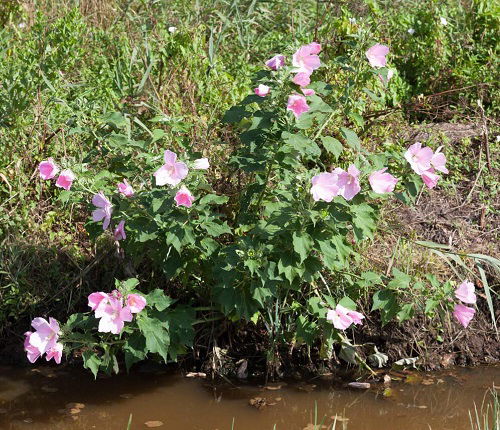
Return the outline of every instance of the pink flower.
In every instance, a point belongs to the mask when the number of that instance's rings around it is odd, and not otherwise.
[[[59,336],[60,328],[58,323],[54,318],[49,318],[49,322],[43,318],[39,317],[34,319],[31,324],[36,331],[30,334],[28,342],[31,347],[36,348],[39,352],[41,356],[56,345]]]
[[[124,308],[122,300],[108,295],[107,302],[103,307],[99,306],[95,314],[97,318],[100,318],[98,329],[99,332],[109,332],[113,334],[118,334],[123,330],[124,322],[128,322],[132,321],[132,314],[130,309],[127,305]]]
[[[55,177],[55,176],[59,171],[59,169],[52,158],[47,159],[49,160],[45,160],[39,163],[39,170],[41,178],[45,180],[51,179]]]
[[[312,186],[310,191],[315,201],[322,200],[327,202],[331,202],[334,197],[339,195],[340,189],[338,183],[339,179],[336,173],[323,172],[313,177],[311,181],[312,182]]]
[[[302,93],[306,96],[310,96],[315,94],[315,91],[312,89],[305,88],[301,88]]]
[[[284,66],[285,62],[285,57],[282,55],[276,55],[270,59],[265,62],[265,65],[273,70],[277,70]]]
[[[362,325],[362,319],[366,318],[364,316],[364,315],[356,311],[352,311],[350,309],[347,313],[350,318],[352,319],[354,324],[357,325]]]
[[[461,325],[465,328],[469,325],[470,322],[473,318],[475,313],[475,309],[473,308],[468,307],[461,304],[456,304],[454,308],[453,315]]]
[[[154,173],[156,180],[156,185],[161,186],[167,184],[174,186],[180,183],[182,179],[186,177],[188,173],[188,169],[185,163],[176,161],[177,155],[173,152],[167,149],[164,154],[164,158],[165,164]]]
[[[374,192],[379,194],[392,192],[394,189],[398,181],[399,180],[389,173],[384,173],[388,168],[384,168],[374,172],[369,176],[369,182]]]
[[[208,158],[201,158],[194,161],[194,163],[193,168],[197,170],[204,170],[209,169],[210,166]]]
[[[389,47],[377,43],[366,51],[366,56],[371,66],[377,68],[381,67],[385,67],[387,62],[386,56],[389,52]]]
[[[303,72],[311,74],[315,69],[319,68],[321,63],[317,53],[317,46],[304,45],[293,54],[292,65],[297,68],[293,71],[298,73]]]
[[[124,219],[123,221],[122,219],[118,224],[114,231],[114,239],[117,241],[126,239],[126,235],[124,227],[125,223]]]
[[[358,194],[361,189],[359,181],[359,176],[360,172],[355,165],[350,165],[347,172],[339,168],[335,169],[333,173],[338,174],[339,178],[338,183],[340,187],[340,194],[347,200],[351,200],[354,196]]]
[[[301,87],[305,87],[310,84],[310,73],[304,72],[299,72],[301,73],[297,73],[293,79],[293,82]]]
[[[312,54],[319,54],[320,51],[321,53],[321,44],[320,44],[316,42],[311,42],[310,44],[306,45],[310,49]]]
[[[455,291],[455,297],[465,303],[470,304],[475,304],[477,299],[475,292],[475,287],[473,283],[466,280],[459,285]]]
[[[292,111],[296,118],[298,119],[302,114],[306,112],[310,109],[308,105],[307,104],[306,99],[305,97],[300,95],[295,94],[289,96],[287,106],[287,110]]]
[[[118,189],[120,193],[124,195],[126,197],[131,197],[134,195],[134,191],[132,187],[127,181],[125,178],[122,183],[118,183],[117,186]]]
[[[30,362],[33,363],[41,356],[41,354],[38,348],[31,345],[30,340],[31,336],[33,333],[29,331],[25,333],[24,349],[27,354],[27,357]]]
[[[445,167],[446,159],[445,155],[441,152],[440,151],[442,147],[439,147],[434,154],[431,159],[431,163],[433,167],[437,170],[447,174],[449,173],[448,169]]]
[[[94,222],[98,222],[103,220],[103,230],[107,229],[110,223],[112,211],[112,206],[110,202],[104,195],[102,191],[94,195],[92,199],[92,204],[99,208],[92,212],[92,217]]]
[[[177,192],[174,199],[176,203],[177,206],[180,206],[191,207],[193,202],[195,199],[189,190],[184,186],[182,186]]]
[[[439,175],[435,174],[435,170],[431,167],[429,170],[422,172],[421,177],[423,181],[427,186],[430,189],[434,188],[437,184],[438,180],[441,179]]]
[[[103,299],[105,304],[108,298],[108,294],[107,294],[103,292],[94,292],[96,293],[91,293],[88,297],[88,306],[91,307],[91,310],[94,311],[98,308],[103,301]]]
[[[340,330],[345,330],[354,323],[356,325],[361,325],[364,317],[361,313],[347,309],[338,303],[334,311],[333,309],[328,310],[326,318],[333,323],[334,327]]]
[[[56,181],[56,186],[62,188],[69,191],[75,178],[74,174],[71,170],[67,169],[61,172]]]
[[[420,175],[431,168],[431,161],[434,155],[432,149],[428,147],[423,147],[422,149],[422,144],[420,142],[416,142],[416,143],[410,146],[404,155],[405,159],[409,162],[412,168],[416,173]]]
[[[56,363],[59,364],[61,363],[63,348],[63,344],[61,343],[57,343],[47,351],[46,356],[46,360],[49,361],[53,358]]]
[[[129,294],[127,297],[127,305],[130,309],[131,313],[138,313],[142,311],[146,305],[147,303],[146,299],[142,296],[137,294]]]
[[[255,94],[261,97],[264,97],[268,95],[270,91],[270,87],[262,84],[261,84],[256,88],[254,90]]]

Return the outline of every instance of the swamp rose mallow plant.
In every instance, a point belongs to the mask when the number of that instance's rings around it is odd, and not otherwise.
[[[118,298],[108,295],[107,299],[100,304],[96,310],[95,313],[96,318],[100,318],[98,329],[99,332],[117,334],[121,333],[125,322],[131,322],[133,317],[129,306],[123,306],[123,298]]]
[[[307,103],[305,96],[295,94],[289,96],[287,106],[287,110],[291,111],[297,119],[304,113],[309,111],[310,107]]]
[[[310,191],[313,197],[314,201],[322,200],[326,202],[331,202],[335,196],[338,196],[340,189],[338,185],[338,175],[335,173],[323,172],[313,177],[311,181],[312,185]]]
[[[385,67],[387,63],[386,57],[389,52],[389,47],[378,43],[368,49],[365,54],[371,66],[376,68]]]
[[[301,72],[299,73],[297,73],[293,79],[293,82],[301,87],[305,87],[310,84],[310,75],[309,73]]]
[[[75,176],[73,172],[69,169],[66,169],[61,172],[56,181],[55,185],[68,191],[71,189],[72,184],[76,177]]]
[[[415,172],[420,175],[431,168],[431,161],[433,157],[434,153],[430,147],[422,147],[421,142],[417,142],[410,146],[404,155],[405,159],[410,163],[410,165]]]
[[[107,229],[109,225],[111,220],[112,208],[111,202],[106,198],[102,191],[94,195],[92,199],[92,204],[98,208],[92,212],[92,218],[94,222],[98,222],[102,220],[103,222],[103,230]]]
[[[41,162],[40,161],[39,167],[40,177],[45,180],[48,180],[54,178],[55,176],[59,171],[59,169],[52,158],[48,158],[48,159]]]
[[[475,287],[473,283],[466,280],[459,285],[455,291],[455,297],[464,303],[471,304],[476,304],[477,298],[475,292]]]
[[[268,95],[270,91],[270,87],[266,85],[262,84],[261,84],[256,88],[254,89],[254,93],[259,96],[262,97],[264,97]]]
[[[138,313],[142,311],[145,307],[147,303],[146,299],[142,296],[137,294],[129,294],[127,297],[127,305],[130,309],[131,313]]]
[[[333,171],[338,174],[338,182],[340,189],[339,194],[343,196],[347,201],[351,200],[354,196],[358,194],[361,189],[359,181],[359,176],[360,172],[355,165],[351,164],[348,168],[347,172],[342,169],[338,168]]]
[[[270,59],[265,62],[265,65],[271,69],[276,71],[277,70],[283,67],[285,63],[285,58],[284,56],[279,54],[280,55],[276,55]]]
[[[187,176],[188,172],[188,168],[185,163],[176,161],[178,156],[173,152],[167,149],[164,154],[164,165],[157,170],[154,174],[156,181],[156,186],[161,186],[167,184],[173,186],[177,185]]]
[[[109,294],[102,292],[96,292],[89,295],[88,300],[88,305],[95,313],[95,317],[99,319],[98,332],[118,334],[123,330],[125,322],[131,322],[133,318],[132,314],[141,312],[147,304],[146,300],[143,296],[136,294],[129,294],[126,299],[126,305],[123,304],[124,299],[119,291],[116,290]]]
[[[124,196],[127,197],[131,197],[134,195],[134,191],[132,187],[127,181],[128,180],[124,179],[123,182],[117,184],[118,191]]]
[[[28,360],[32,363],[45,354],[47,354],[46,359],[48,361],[53,358],[59,365],[61,361],[63,346],[58,340],[60,335],[60,330],[59,323],[53,318],[49,318],[49,322],[44,318],[38,317],[38,318],[33,319],[31,326],[35,329],[35,332],[26,331],[25,336],[24,348],[27,354]]]
[[[345,330],[353,324],[357,325],[361,325],[364,317],[361,313],[354,311],[350,310],[339,304],[338,303],[335,309],[329,309],[327,313],[326,320],[331,321],[335,328],[341,330]]]
[[[195,199],[189,190],[184,186],[182,186],[177,192],[174,198],[175,201],[177,206],[180,206],[191,207]]]
[[[124,227],[125,223],[124,219],[123,221],[122,219],[118,224],[113,233],[115,241],[125,240],[126,239],[126,235]]]
[[[393,191],[398,181],[394,176],[386,172],[387,168],[382,169],[374,172],[370,174],[369,178],[369,182],[372,189],[375,193],[381,194],[385,193],[389,193]]]
[[[461,304],[456,304],[454,308],[453,315],[460,324],[466,329],[470,322],[473,318],[475,313],[475,309]]]
[[[295,67],[294,72],[297,73],[305,73],[310,75],[313,71],[320,67],[321,64],[319,56],[317,54],[321,51],[321,46],[314,42],[310,44],[300,47],[293,55],[292,61],[292,65]]]
[[[210,165],[208,158],[201,158],[196,160],[195,160],[193,164],[193,169],[198,170],[205,170],[209,169]]]

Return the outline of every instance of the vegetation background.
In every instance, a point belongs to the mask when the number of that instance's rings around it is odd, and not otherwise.
[[[390,201],[384,209],[388,220],[378,228],[384,240],[362,245],[363,271],[375,266],[389,274],[394,266],[413,274],[432,272],[444,280],[458,269],[472,271],[480,288],[486,286],[498,303],[499,274],[467,255],[480,254],[500,257],[499,130],[498,53],[499,5],[487,0],[341,0],[337,1],[177,0],[32,0],[1,2],[0,6],[0,338],[22,344],[22,332],[34,315],[62,316],[85,308],[88,293],[113,286],[114,279],[130,276],[130,268],[119,259],[109,237],[92,244],[86,232],[87,210],[60,202],[58,189],[43,186],[37,171],[38,163],[48,157],[72,157],[99,145],[98,137],[85,131],[101,126],[103,114],[118,111],[134,115],[137,127],[164,129],[164,142],[180,142],[211,156],[214,188],[223,189],[229,174],[223,167],[234,138],[229,128],[220,122],[224,112],[253,90],[251,79],[273,52],[315,40],[322,44],[325,67],[321,69],[322,79],[334,86],[343,79],[327,60],[343,53],[341,41],[361,27],[370,30],[374,39],[391,46],[390,62],[397,71],[384,101],[369,103],[362,140],[367,149],[392,148],[403,151],[417,139],[444,146],[451,172],[437,189],[420,195],[414,208]],[[482,360],[488,353],[487,338],[496,336],[492,322],[499,318],[497,307],[485,308],[485,317],[474,322],[467,334],[448,334],[457,343],[463,342],[467,361]],[[393,353],[403,355],[412,349],[423,356],[433,341],[442,342],[445,328],[434,331],[421,319],[413,345],[396,346]],[[141,281],[164,288],[171,288],[169,281],[146,265],[139,269]],[[406,335],[391,324],[378,334],[381,340]],[[435,242],[446,247],[415,245],[418,240]]]

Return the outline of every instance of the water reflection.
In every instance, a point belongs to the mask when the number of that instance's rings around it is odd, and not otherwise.
[[[235,430],[273,429],[298,430],[311,428],[317,411],[318,421],[329,427],[337,420],[337,429],[360,430],[419,430],[424,429],[455,430],[470,429],[468,410],[482,403],[485,391],[495,383],[500,384],[500,367],[485,367],[473,369],[455,369],[440,373],[416,375],[401,375],[401,381],[393,381],[389,384],[374,384],[367,390],[346,389],[341,381],[316,379],[300,383],[293,382],[272,384],[265,387],[250,383],[213,385],[209,381],[186,379],[180,375],[151,368],[118,377],[93,379],[91,374],[74,370],[47,366],[31,369],[0,368],[0,429],[69,429],[97,429],[126,430],[129,415],[133,416],[132,429],[148,428],[145,423],[167,429],[181,428],[199,430],[230,429],[234,417]]]

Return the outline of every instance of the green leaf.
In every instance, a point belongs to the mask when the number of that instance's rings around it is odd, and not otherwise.
[[[247,111],[244,107],[240,106],[233,106],[225,113],[223,118],[222,121],[226,123],[232,124],[235,123],[239,123],[242,119],[251,115],[251,113]]]
[[[358,360],[357,359],[357,353],[356,349],[353,345],[346,341],[341,342],[341,349],[339,354],[339,358],[340,358],[347,362],[351,364],[357,364]]]
[[[346,142],[349,146],[357,151],[361,151],[361,143],[359,139],[359,138],[355,132],[347,128],[343,127],[341,127],[341,133]]]
[[[286,153],[295,151],[299,153],[300,155],[312,158],[321,156],[321,151],[317,144],[310,139],[299,133],[294,134],[287,132],[283,132],[281,137],[285,143],[280,149],[281,151]]]
[[[350,208],[352,215],[352,221],[355,235],[358,240],[362,240],[366,238],[373,238],[373,233],[376,228],[376,213],[374,209],[369,205],[365,203],[356,205],[352,205]]]
[[[382,324],[383,325],[387,324],[397,313],[399,311],[399,307],[396,301],[396,297],[392,291],[387,289],[385,289],[376,292],[373,296],[373,302],[372,311],[376,310],[380,310],[381,314]]]
[[[59,194],[59,199],[63,204],[68,202],[72,194],[70,191],[66,190],[62,190]]]
[[[317,324],[313,321],[311,321],[301,314],[297,319],[296,324],[296,335],[298,340],[304,342],[308,345],[312,345],[317,337],[317,333],[318,329]]]
[[[226,203],[228,201],[228,197],[226,196],[221,196],[214,194],[208,194],[204,196],[204,197],[200,199],[199,204],[202,205],[212,204],[219,205]]]
[[[94,352],[90,350],[85,350],[82,354],[84,368],[91,370],[91,371],[96,379],[98,374],[99,368],[102,362],[100,357]]]
[[[389,282],[388,287],[395,290],[408,288],[411,280],[411,277],[405,273],[400,271],[396,268],[393,268],[392,273],[394,277],[394,279]]]
[[[137,362],[142,361],[146,356],[146,340],[144,336],[139,332],[135,332],[127,339],[124,345],[125,359],[126,368],[128,372],[133,364]]]
[[[125,281],[121,283],[123,287],[126,291],[132,291],[138,284],[139,286],[139,280],[136,278],[130,278]]]
[[[308,257],[311,250],[314,244],[314,242],[309,234],[300,231],[293,233],[293,246],[295,251],[300,257],[301,263]]]
[[[141,315],[141,317],[137,319],[137,322],[139,329],[146,339],[146,351],[153,353],[158,353],[164,360],[166,363],[169,349],[170,341],[169,331],[164,328],[165,323],[155,318],[151,318],[146,315]]]
[[[160,312],[164,310],[174,303],[174,300],[165,294],[163,290],[159,289],[155,289],[149,293],[146,297],[147,302],[148,306],[154,307]]]
[[[400,311],[397,314],[397,318],[400,323],[408,320],[412,318],[414,314],[414,309],[413,304],[409,303],[402,306]]]
[[[205,222],[200,225],[206,230],[209,235],[213,237],[217,237],[223,234],[230,234],[231,230],[226,221],[222,224],[219,224],[214,222],[208,221]]]
[[[341,142],[339,140],[329,136],[323,136],[325,137],[321,137],[322,143],[325,149],[334,156],[337,161],[339,157],[343,150],[343,146]]]
[[[350,310],[356,310],[356,304],[353,300],[346,296],[340,300],[338,304]]]

